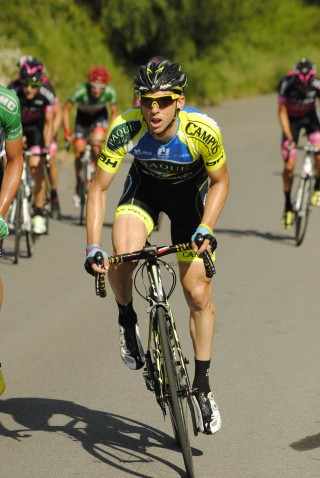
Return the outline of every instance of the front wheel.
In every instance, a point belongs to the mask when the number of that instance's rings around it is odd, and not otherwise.
[[[193,478],[195,477],[191,448],[189,438],[186,416],[183,405],[188,403],[187,398],[182,395],[184,391],[181,387],[181,377],[179,377],[178,370],[171,345],[170,333],[168,329],[165,311],[160,306],[157,312],[158,316],[159,329],[168,385],[168,401],[171,419],[177,444],[181,448],[188,477]]]
[[[311,179],[308,175],[307,177],[301,180],[299,187],[299,200],[296,204],[295,209],[295,237],[296,245],[299,246],[301,245],[304,239],[307,227],[309,216],[310,210],[311,188]]]

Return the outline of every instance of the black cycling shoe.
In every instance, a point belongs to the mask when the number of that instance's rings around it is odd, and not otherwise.
[[[140,369],[144,366],[145,362],[145,357],[144,353],[140,339],[138,326],[136,323],[135,325],[126,327],[120,326],[120,351],[121,357],[125,365],[131,369],[136,370]]]

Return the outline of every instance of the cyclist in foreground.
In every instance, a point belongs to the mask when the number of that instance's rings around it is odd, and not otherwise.
[[[171,238],[173,243],[179,243],[195,239],[196,233],[201,233],[206,239],[199,250],[194,242],[188,258],[178,255],[180,278],[190,313],[190,329],[195,355],[195,373],[193,388],[197,390],[198,415],[202,423],[200,430],[206,434],[216,433],[221,428],[221,418],[209,382],[209,374],[213,341],[215,312],[211,294],[211,280],[206,278],[201,253],[206,249],[212,253],[215,247],[213,229],[227,197],[229,181],[225,155],[220,130],[215,121],[196,109],[186,106],[184,92],[187,85],[187,76],[178,63],[172,63],[162,57],[152,59],[145,65],[141,66],[134,80],[134,88],[142,107],[130,109],[120,115],[111,126],[106,142],[98,161],[98,169],[89,190],[87,210],[87,248],[86,271],[105,273],[109,268],[107,252],[103,252],[105,270],[94,264],[94,254],[101,249],[101,236],[107,192],[127,151],[134,155],[134,160],[126,180],[123,193],[115,214],[112,233],[114,253],[119,254],[141,249],[155,226],[161,211],[167,214],[171,222]],[[109,278],[119,310],[121,360],[131,369],[141,369],[145,362],[139,335],[137,317],[132,301],[132,275],[136,264],[127,263],[109,269]]]
[[[85,150],[88,136],[93,141],[92,145],[93,159],[97,160],[100,153],[101,147],[105,139],[107,132],[109,117],[111,122],[117,117],[118,113],[116,93],[114,87],[110,84],[110,74],[107,69],[101,66],[96,66],[91,69],[88,74],[88,82],[81,84],[72,92],[63,109],[63,119],[65,131],[65,140],[69,143],[73,142],[75,157],[76,189],[73,199],[75,207],[80,207],[80,199],[82,187],[81,168],[81,157]],[[70,120],[70,111],[76,103],[77,111],[74,129],[74,135],[72,135]]]
[[[23,162],[22,149],[22,130],[20,108],[19,100],[13,92],[1,86],[0,87],[0,162],[2,162],[4,154],[6,157],[6,168],[1,163],[0,186],[0,239],[2,240],[9,232],[5,217],[19,186],[22,173]],[[5,388],[5,383],[0,367],[0,396]],[[3,295],[2,282],[0,276],[0,310],[2,305]]]
[[[285,229],[289,229],[293,224],[294,214],[291,199],[291,192],[294,176],[294,171],[297,155],[296,144],[298,143],[300,131],[304,128],[311,143],[316,147],[320,147],[320,124],[316,109],[317,98],[320,98],[320,80],[316,75],[316,68],[314,64],[305,58],[302,58],[281,80],[278,87],[278,115],[282,131],[282,156],[284,161],[283,180],[285,200],[285,207],[282,222]],[[311,200],[312,206],[320,206],[320,154],[315,154],[315,174],[316,178],[314,191]]]

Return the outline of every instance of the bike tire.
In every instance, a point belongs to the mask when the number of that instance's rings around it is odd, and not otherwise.
[[[176,364],[171,345],[170,334],[167,325],[166,315],[163,308],[159,307],[157,311],[159,328],[159,332],[168,382],[170,399],[169,400],[169,408],[175,436],[177,443],[181,448],[187,474],[189,478],[194,478],[195,476],[191,449],[188,432],[187,422],[183,404],[183,398],[179,396],[180,384],[179,378],[177,372]],[[184,402],[188,403],[186,398]]]
[[[51,214],[51,209],[50,192],[47,184],[46,189],[45,201],[44,210],[44,214],[46,229],[45,235],[49,235],[50,218]]]
[[[300,246],[304,240],[308,223],[309,216],[310,210],[311,188],[311,179],[309,176],[305,178],[304,177],[303,182],[301,200],[300,204],[295,211],[295,238],[296,246]]]
[[[86,204],[86,195],[84,192],[81,194],[80,201],[80,213],[79,222],[81,226],[84,225],[85,212]]]
[[[26,236],[26,243],[27,253],[27,257],[31,258],[33,256],[35,247],[35,237],[33,233],[28,231],[25,232]]]
[[[15,215],[14,220],[14,229],[15,233],[14,248],[14,264],[18,264],[20,255],[21,234],[22,232],[22,190],[21,185],[18,189],[15,199],[16,203]]]

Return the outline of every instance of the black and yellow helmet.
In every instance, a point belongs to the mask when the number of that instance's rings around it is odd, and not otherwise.
[[[152,92],[162,90],[173,90],[182,95],[187,86],[187,77],[185,72],[181,68],[180,64],[176,63],[171,63],[168,59],[158,56],[160,57],[154,57],[149,60],[146,65],[141,65],[134,79],[134,91],[137,97],[138,97],[148,92]]]

